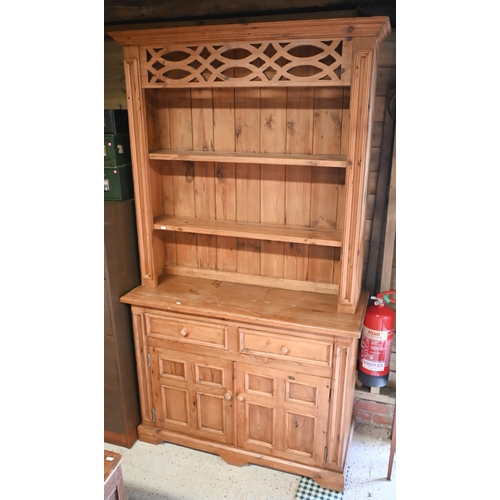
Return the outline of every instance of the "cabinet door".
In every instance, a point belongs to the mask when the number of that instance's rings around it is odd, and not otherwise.
[[[234,411],[233,406],[233,375],[232,362],[209,357],[154,347],[150,347],[151,367],[155,420],[156,426],[169,430],[228,444],[233,444]]]
[[[236,376],[237,446],[246,450],[282,458],[310,465],[323,464],[325,455],[330,387],[329,379],[290,371],[267,368],[240,363],[236,363]]]

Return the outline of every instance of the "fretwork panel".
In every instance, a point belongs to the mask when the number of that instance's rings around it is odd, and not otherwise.
[[[321,41],[309,40],[245,42],[191,45],[174,45],[166,47],[145,47],[141,49],[141,59],[143,87],[216,87],[220,86],[241,87],[299,86],[307,84],[309,86],[344,86],[350,83],[352,45],[349,39],[332,39]]]

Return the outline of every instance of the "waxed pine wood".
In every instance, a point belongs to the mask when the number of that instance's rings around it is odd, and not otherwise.
[[[328,489],[343,490],[351,432],[357,348],[367,297],[361,288],[370,144],[379,46],[390,31],[388,18],[336,19],[167,28],[109,33],[124,46],[124,61],[131,126],[132,153],[140,245],[142,285],[120,299],[132,307],[142,418],[138,431],[139,439],[152,443],[167,441],[215,453],[234,465],[254,463],[312,477]]]
[[[338,175],[316,166],[321,160],[309,160],[313,146],[312,137],[316,137],[316,149],[322,154],[329,143],[337,145],[332,158],[339,158],[341,127],[340,118],[329,131],[323,124],[333,120],[332,114],[341,115],[341,109],[333,111],[327,109],[324,89],[309,89],[308,102],[315,109],[304,109],[303,94],[299,89],[233,89],[193,90],[189,100],[185,89],[169,89],[170,98],[162,98],[161,103],[171,103],[169,126],[174,132],[168,135],[175,148],[184,148],[184,154],[179,150],[150,153],[150,158],[175,160],[168,164],[175,170],[172,185],[170,179],[164,181],[164,199],[174,201],[173,214],[186,218],[186,228],[179,218],[155,220],[155,229],[189,231],[189,225],[198,236],[185,234],[165,237],[168,273],[191,273],[195,270],[218,270],[243,274],[245,282],[251,282],[251,275],[285,278],[280,286],[300,287],[302,281],[330,283],[331,293],[337,293],[333,272],[334,252],[319,246],[312,249],[296,243],[314,241],[307,238],[292,238],[294,245],[285,247],[280,239],[272,244],[266,238],[252,239],[247,226],[241,226],[245,237],[232,240],[221,234],[219,239],[210,238],[210,227],[218,227],[209,221],[216,219],[228,220],[225,200],[235,203],[231,221],[276,224],[327,229],[332,228],[331,234],[325,237],[326,246],[341,245],[334,224],[336,217],[336,187],[333,183]],[[235,156],[209,151],[215,140],[222,149],[237,149]],[[213,182],[216,190],[223,184],[226,189],[216,199],[214,212],[212,198],[206,198],[214,191]],[[227,161],[238,159],[238,167],[201,161],[205,159]],[[284,163],[290,152],[297,153],[290,165]],[[342,94],[341,88],[334,102],[339,109]],[[272,165],[273,159],[263,153],[275,154],[279,165]],[[259,164],[257,154],[266,158],[265,167]],[[313,122],[313,110],[318,115],[328,115]],[[244,163],[246,153],[250,154],[251,163]],[[324,160],[330,165],[338,165],[337,160]],[[214,94],[221,104],[220,109],[215,106]],[[184,127],[188,132],[183,135],[178,132]],[[234,109],[234,94],[239,104]],[[329,213],[321,213],[324,207],[328,207]],[[222,122],[213,118],[220,115]],[[272,226],[266,234],[274,232]],[[165,116],[166,112],[162,109],[160,115]],[[201,220],[198,228],[195,219]],[[189,112],[188,101],[193,107]],[[178,158],[188,160],[181,163]],[[291,200],[286,206],[285,199]]]

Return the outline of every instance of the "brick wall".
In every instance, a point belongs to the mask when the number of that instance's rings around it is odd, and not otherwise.
[[[394,412],[394,405],[356,398],[354,400],[354,417],[356,422],[372,425],[379,427],[385,427],[390,428],[392,424]]]

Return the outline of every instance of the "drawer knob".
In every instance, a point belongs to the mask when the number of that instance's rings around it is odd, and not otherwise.
[[[227,400],[231,400],[232,398],[232,393],[231,391],[227,391],[224,395],[224,398]]]
[[[238,401],[243,402],[244,400],[244,399],[243,395],[239,394],[237,397],[237,399]]]
[[[281,352],[284,354],[286,354],[290,351],[289,350],[286,346],[282,346],[281,348]]]
[[[186,329],[184,328],[182,328],[179,333],[184,337],[187,336],[188,333]]]

